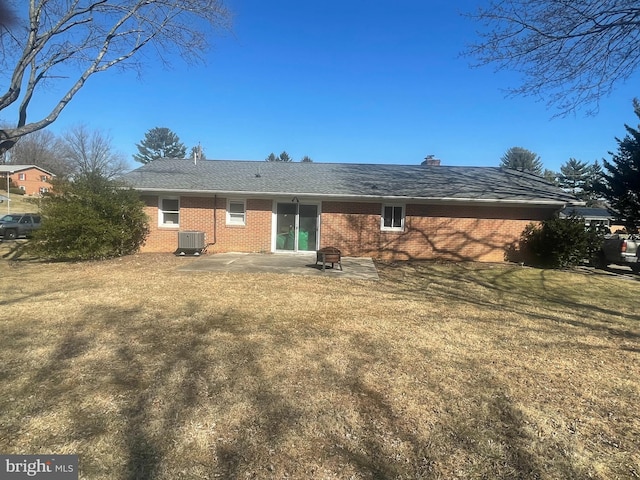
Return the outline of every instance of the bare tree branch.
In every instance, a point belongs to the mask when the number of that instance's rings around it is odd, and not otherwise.
[[[8,156],[11,164],[33,164],[53,173],[59,177],[65,177],[69,175],[73,172],[73,168],[65,159],[65,146],[61,139],[57,137],[50,131],[46,129],[42,129],[34,132],[21,138],[11,150]]]
[[[127,164],[122,154],[114,151],[112,145],[112,139],[107,135],[97,130],[92,132],[86,125],[81,124],[74,127],[63,136],[64,146],[64,159],[71,168],[72,174],[82,176],[96,176],[109,179],[122,175],[127,169]]]
[[[587,115],[597,112],[600,100],[610,94],[616,85],[629,79],[636,71],[640,62],[640,6],[636,0],[589,0],[578,2],[571,0],[494,0],[487,6],[468,16],[478,21],[480,41],[470,46],[464,54],[475,58],[475,65],[495,65],[498,70],[511,69],[521,73],[523,77],[521,85],[508,90],[510,94],[544,98],[548,107],[557,108],[557,115],[565,115],[587,106]]]
[[[14,26],[11,35],[0,29],[0,67],[10,75],[6,89],[0,93],[0,112],[19,101],[18,116],[13,127],[0,129],[0,154],[12,147],[19,138],[53,123],[91,76],[115,67],[142,69],[142,64],[135,60],[141,50],[151,47],[164,63],[169,64],[176,55],[188,62],[196,62],[202,59],[202,54],[208,47],[207,40],[210,32],[229,27],[230,15],[220,0],[29,0],[28,21],[23,23],[18,34],[19,26]],[[49,81],[66,84],[66,91],[43,118],[30,121],[28,113],[30,104]]]

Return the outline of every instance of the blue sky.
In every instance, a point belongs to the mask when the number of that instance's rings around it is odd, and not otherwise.
[[[625,136],[623,124],[638,124],[630,101],[639,94],[630,84],[619,86],[613,95],[602,100],[598,116],[586,117],[583,111],[572,117],[552,119],[554,112],[533,98],[506,98],[502,89],[517,85],[518,77],[510,72],[495,73],[491,67],[469,68],[470,59],[458,55],[474,40],[476,25],[460,13],[474,10],[480,2],[435,0],[431,1],[402,0],[395,2],[352,0],[324,2],[233,0],[227,3],[234,13],[233,31],[215,37],[205,65],[188,66],[177,59],[171,70],[150,63],[140,79],[133,73],[108,72],[92,77],[51,128],[57,134],[80,122],[111,134],[115,147],[136,167],[132,157],[148,129],[160,126],[171,128],[189,148],[200,143],[209,159],[263,160],[271,152],[287,151],[296,161],[306,154],[317,162],[418,164],[428,154],[434,154],[445,165],[496,166],[507,149],[517,145],[539,153],[545,167],[556,171],[570,156],[586,162],[609,157],[608,152],[616,149],[615,137]]]

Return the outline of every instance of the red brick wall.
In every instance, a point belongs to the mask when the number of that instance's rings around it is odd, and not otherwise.
[[[271,252],[272,199],[246,199],[246,220],[244,226],[236,225],[226,225],[226,205],[227,199],[218,199],[219,205],[216,222],[217,226],[217,243],[209,250],[217,252]]]
[[[321,218],[321,246],[337,246],[346,255],[393,259],[434,259],[467,260],[500,262],[504,260],[507,247],[517,241],[528,223],[551,217],[553,209],[469,206],[406,205],[405,228],[403,232],[388,232],[380,230],[381,203],[323,202]],[[246,199],[246,226],[226,225],[226,198],[217,197],[214,214],[214,197],[180,197],[180,228],[158,227],[158,196],[148,196],[144,199],[150,220],[151,233],[141,251],[150,252],[174,252],[178,245],[178,230],[205,231],[207,242],[216,242],[208,248],[208,252],[271,252],[272,199]]]
[[[145,212],[149,218],[150,233],[141,249],[144,252],[172,252],[177,249],[178,241],[178,228],[162,228],[158,227],[158,196],[143,196],[142,199],[145,204]]]
[[[40,188],[43,187],[50,191],[52,190],[52,186],[50,182],[51,178],[50,175],[35,168],[30,168],[10,175],[11,181],[16,188],[23,188],[26,195],[40,195]],[[41,180],[42,176],[46,176],[48,180],[46,181]],[[19,179],[21,175],[24,176],[24,180]]]
[[[150,233],[142,249],[143,252],[174,252],[178,246],[178,231],[204,231],[207,243],[216,243],[208,247],[208,252],[225,252],[229,251],[244,252],[269,252],[271,248],[271,227],[272,201],[261,199],[246,199],[246,221],[244,226],[236,225],[226,225],[226,213],[227,199],[222,197],[188,197],[184,196],[180,198],[180,227],[158,227],[158,196],[144,196],[145,210],[149,217]]]
[[[380,229],[381,204],[324,202],[322,213],[322,246],[335,246],[341,249],[345,255],[366,256],[389,259],[434,259],[467,260],[504,262],[507,247],[517,241],[522,231],[528,223],[552,216],[553,210],[502,207],[406,205],[405,228],[403,232],[387,232]]]

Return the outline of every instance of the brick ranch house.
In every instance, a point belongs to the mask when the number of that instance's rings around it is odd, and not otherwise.
[[[0,176],[2,184],[2,188],[6,189],[7,176],[9,177],[13,185],[23,191],[27,196],[40,195],[49,192],[52,188],[51,181],[54,176],[54,174],[35,165],[0,165]]]
[[[142,252],[173,252],[178,248],[178,231],[200,231],[205,233],[209,252],[295,252],[314,251],[323,246],[337,246],[345,255],[392,259],[447,259],[504,262],[506,249],[517,240],[527,224],[549,218],[576,199],[536,175],[500,168],[415,165],[341,164],[204,160],[159,159],[124,175],[124,181],[142,194],[150,220],[151,230]]]

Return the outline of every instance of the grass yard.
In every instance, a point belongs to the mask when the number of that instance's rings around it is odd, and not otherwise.
[[[7,205],[7,201],[0,202],[0,217],[10,213],[31,213],[40,211],[40,207],[41,199],[38,197],[32,197],[15,194],[11,194],[10,199],[9,206]],[[0,194],[6,196],[6,191],[0,191]]]
[[[105,262],[46,264],[0,260],[0,453],[79,453],[81,479],[419,479],[623,479],[640,477],[640,281],[601,274],[547,271],[503,265],[419,263],[380,265],[380,283],[270,274],[179,273],[176,267],[192,260],[165,255],[140,255]]]

